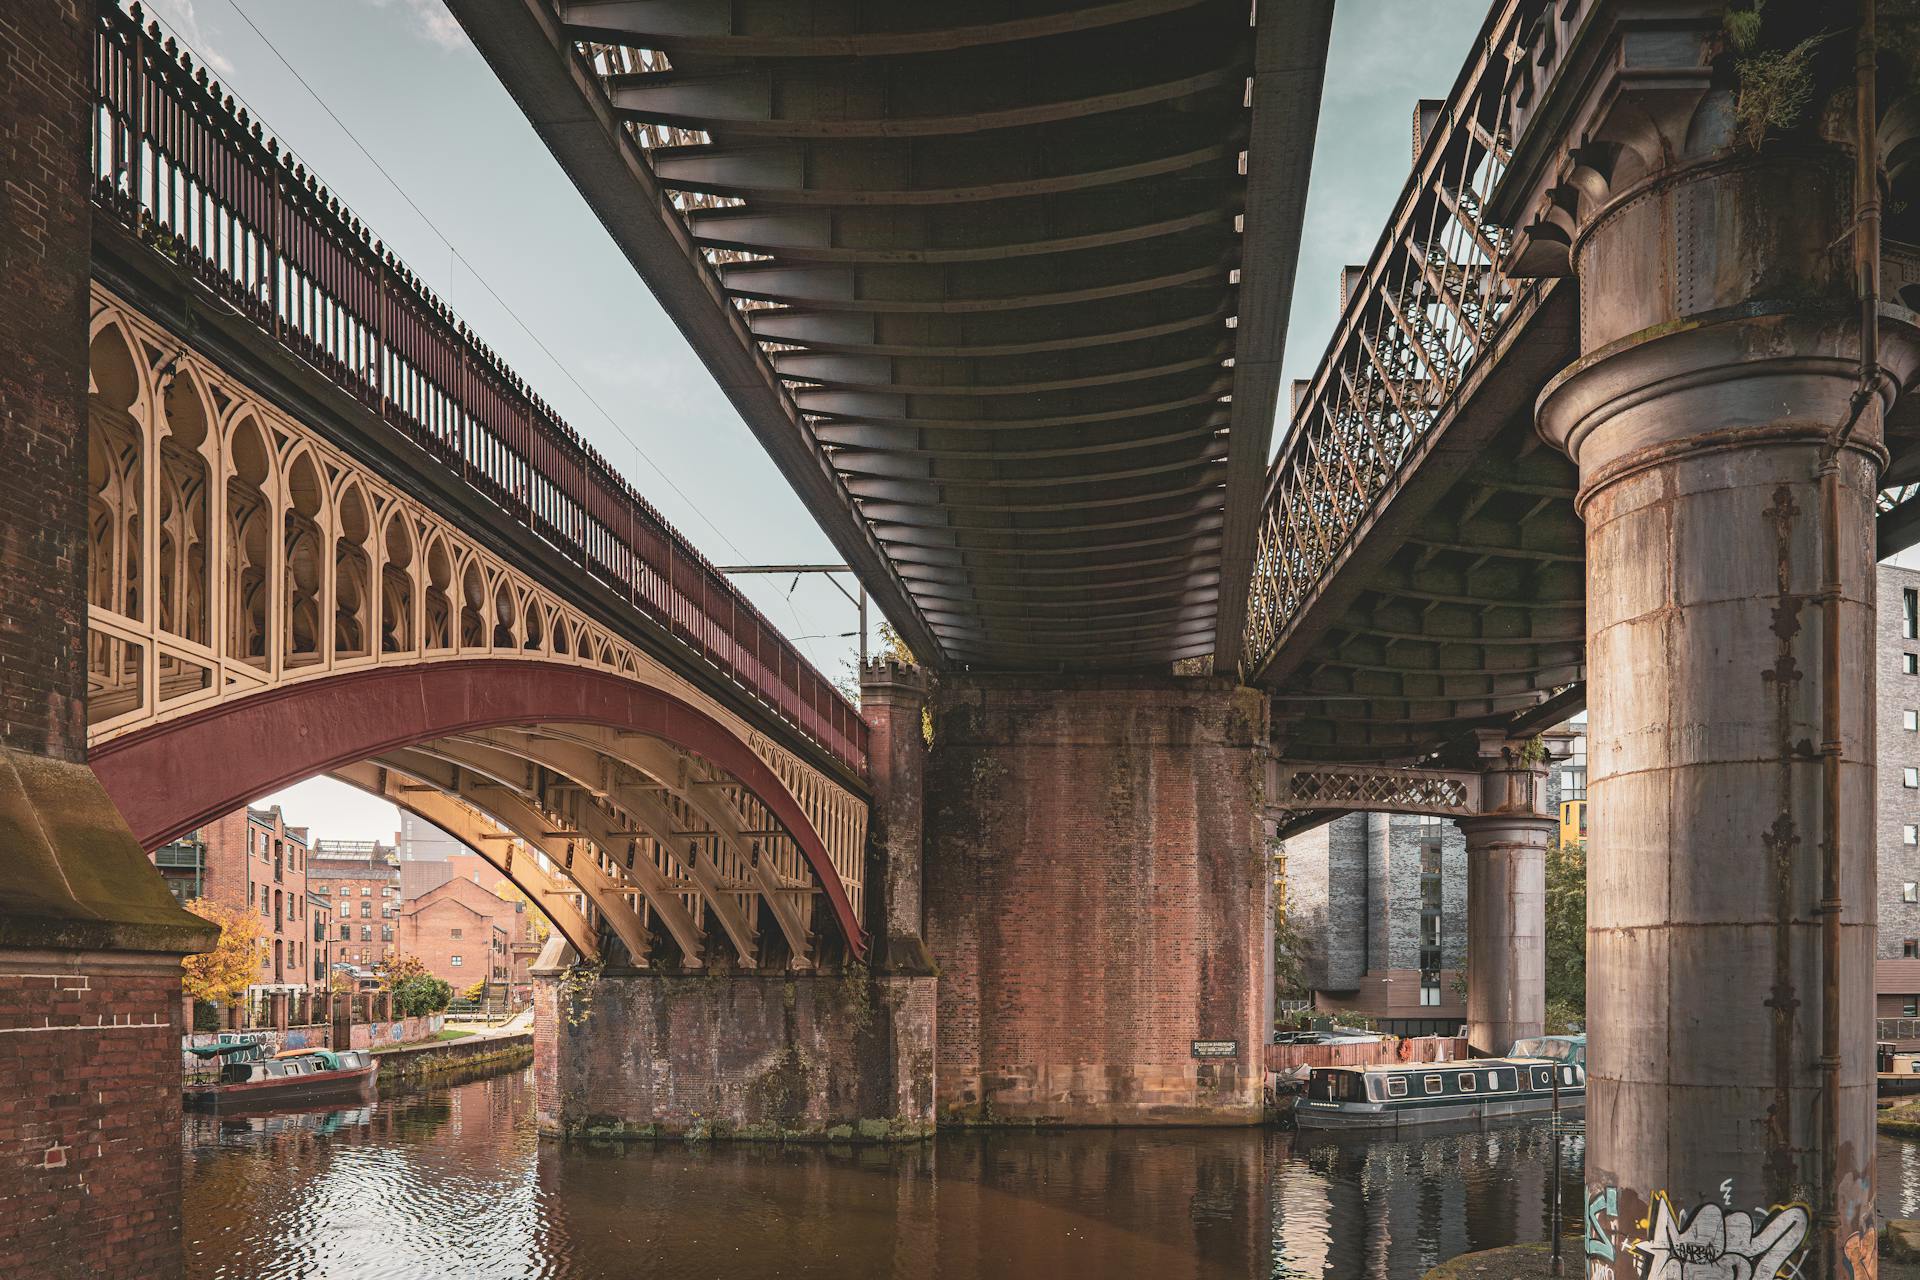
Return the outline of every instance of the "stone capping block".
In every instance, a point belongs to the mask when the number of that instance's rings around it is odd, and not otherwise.
[[[90,767],[0,746],[0,947],[72,950],[113,950],[182,954],[208,950],[218,937],[216,927],[179,907]]]

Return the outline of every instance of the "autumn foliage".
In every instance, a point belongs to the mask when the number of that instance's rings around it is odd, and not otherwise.
[[[183,962],[183,991],[194,1000],[225,1006],[241,1002],[258,975],[263,937],[260,919],[253,911],[234,909],[207,899],[192,899],[185,903],[186,909],[220,927],[219,939],[211,951],[186,957]]]

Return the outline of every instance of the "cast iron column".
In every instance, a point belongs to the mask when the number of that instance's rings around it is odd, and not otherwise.
[[[1670,1274],[1690,1260],[1770,1274],[1872,1275],[1874,1174],[1872,990],[1874,939],[1873,755],[1874,501],[1883,460],[1881,417],[1917,364],[1910,313],[1885,307],[1877,371],[1862,383],[1862,322],[1852,264],[1854,162],[1845,82],[1825,82],[1784,130],[1739,120],[1737,65],[1712,70],[1723,27],[1709,14],[1650,43],[1626,29],[1601,64],[1613,90],[1587,97],[1553,197],[1580,289],[1582,355],[1540,397],[1539,430],[1578,463],[1588,565],[1589,907],[1588,1256],[1604,1274]],[[1793,41],[1814,11],[1769,8],[1762,42]],[[1830,816],[1838,912],[1822,907]],[[1828,793],[1826,754],[1836,755],[1837,803]]]
[[[1545,811],[1545,762],[1529,760],[1522,744],[1499,742],[1484,746],[1483,815],[1456,820],[1467,843],[1468,882],[1467,1001],[1469,1043],[1475,1054],[1505,1056],[1516,1039],[1540,1035],[1545,1027],[1545,851],[1556,823]]]

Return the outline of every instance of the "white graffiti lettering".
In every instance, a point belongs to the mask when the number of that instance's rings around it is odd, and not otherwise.
[[[1647,1260],[1646,1280],[1775,1280],[1806,1242],[1810,1219],[1806,1206],[1798,1203],[1762,1211],[1729,1211],[1714,1203],[1703,1204],[1684,1215],[1675,1209],[1664,1192],[1655,1194],[1650,1237],[1632,1247]]]

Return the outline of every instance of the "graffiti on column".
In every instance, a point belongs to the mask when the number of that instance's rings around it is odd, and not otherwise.
[[[1675,1208],[1665,1191],[1655,1193],[1648,1237],[1629,1246],[1645,1261],[1645,1280],[1763,1280],[1799,1276],[1810,1224],[1809,1208],[1801,1202],[1754,1211],[1728,1209],[1711,1201],[1684,1212]],[[1590,1203],[1589,1230],[1593,1227]]]
[[[1616,1257],[1612,1242],[1613,1226],[1618,1214],[1618,1190],[1612,1186],[1588,1190],[1585,1210],[1585,1253],[1590,1260],[1611,1263]],[[1595,1270],[1590,1261],[1589,1270]]]

